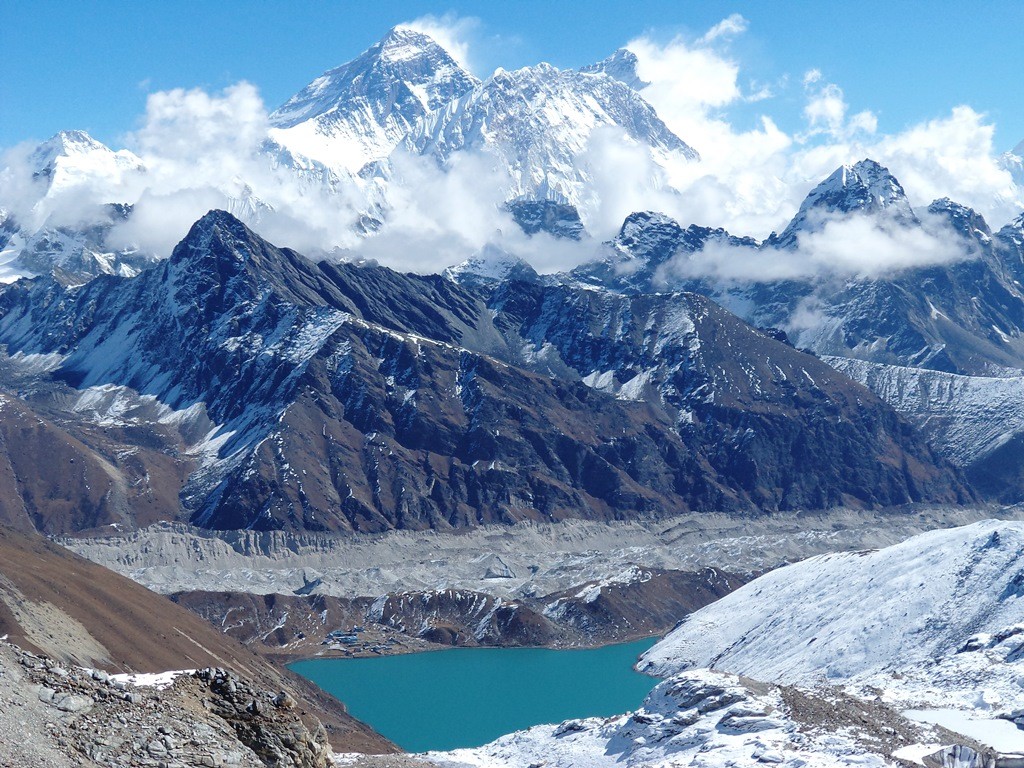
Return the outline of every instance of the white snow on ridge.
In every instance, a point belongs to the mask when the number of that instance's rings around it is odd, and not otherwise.
[[[864,385],[920,428],[931,444],[948,459],[962,466],[969,464],[1002,445],[1009,439],[1024,430],[1024,377],[989,377],[960,375],[931,370],[888,365],[837,357],[825,357],[825,362]]]
[[[790,715],[779,689],[717,672],[703,670],[683,673],[659,684],[637,711],[616,717],[571,720],[558,725],[543,725],[504,736],[483,747],[423,755],[433,764],[452,767],[506,768],[669,768],[687,766],[753,766],[778,763],[795,768],[834,768],[840,766],[883,766],[891,763],[867,747],[854,729],[808,728]]]
[[[1019,708],[1024,670],[1017,657],[1024,656],[1024,523],[988,520],[959,528],[929,532],[879,551],[823,555],[772,571],[704,609],[695,612],[641,659],[641,669],[664,676],[690,668],[709,667],[772,682],[803,685],[842,684],[859,691],[883,690],[883,698],[906,708],[978,708],[997,714]]]
[[[15,233],[4,247],[0,248],[0,283],[11,283],[23,277],[31,277],[36,275],[23,266],[19,260],[26,241],[20,233]]]
[[[122,682],[138,687],[152,687],[158,690],[162,690],[171,686],[177,677],[194,673],[194,669],[176,670],[157,673],[126,673],[109,675],[110,680]]]
[[[574,720],[513,733],[482,747],[423,756],[441,766],[580,768],[648,768],[783,765],[798,768],[852,765],[883,766],[898,760],[913,764],[975,766],[970,739],[1003,756],[995,765],[1017,765],[1024,748],[1022,699],[1024,643],[1024,523],[989,520],[958,528],[928,532],[882,550],[823,555],[772,571],[692,615],[640,660],[645,671],[669,677],[656,687],[638,711],[617,717]]]

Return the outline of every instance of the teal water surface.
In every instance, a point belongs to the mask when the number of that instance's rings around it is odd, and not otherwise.
[[[652,646],[656,640],[646,640],[585,650],[557,650],[526,648],[487,648],[455,649],[404,655],[351,659],[314,659],[293,663],[289,667],[344,702],[352,714],[407,751],[445,750],[482,745],[506,733],[535,725],[582,717],[615,715],[637,708],[657,681],[632,669],[638,655]]]

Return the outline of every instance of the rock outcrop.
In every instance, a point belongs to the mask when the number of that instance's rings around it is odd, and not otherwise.
[[[45,754],[48,764],[127,768],[163,766],[233,766],[257,768],[325,768],[330,765],[332,752],[323,726],[317,721],[311,727],[301,718],[299,704],[285,691],[266,691],[225,669],[211,668],[153,676],[112,675],[103,670],[61,665],[51,658],[24,651],[8,643],[0,643],[0,711],[0,757],[8,768],[27,768]],[[25,741],[11,744],[11,719],[33,721]]]

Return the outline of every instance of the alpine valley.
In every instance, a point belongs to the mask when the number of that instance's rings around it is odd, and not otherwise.
[[[636,51],[625,48],[578,70],[543,63],[478,77],[422,29],[401,25],[350,61],[324,72],[267,115],[231,173],[202,180],[201,211],[177,232],[167,155],[111,149],[78,129],[7,153],[0,184],[0,760],[9,766],[652,766],[841,765],[1020,768],[1024,757],[1024,144],[997,159],[1018,215],[998,222],[950,198],[914,202],[891,168],[859,155],[806,183],[779,230],[764,237],[671,217],[675,204],[602,221],[610,145],[643,173],[660,200],[686,200],[679,174],[697,174],[713,148],[673,131]],[[632,714],[537,725],[480,747],[407,756],[283,663],[313,656],[371,656],[463,646],[595,646],[665,635],[637,667],[661,680]],[[470,248],[451,222],[486,208],[499,233]],[[484,203],[464,183],[487,184]]]

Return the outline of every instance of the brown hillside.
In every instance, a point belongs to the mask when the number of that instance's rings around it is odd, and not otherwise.
[[[394,746],[346,713],[340,703],[300,677],[271,664],[178,605],[113,572],[77,556],[34,534],[25,534],[0,525],[0,634],[20,646],[71,663],[114,671],[150,672],[205,667],[225,667],[266,688],[290,691],[307,714],[319,718],[327,728],[333,746],[340,751],[395,752]]]

